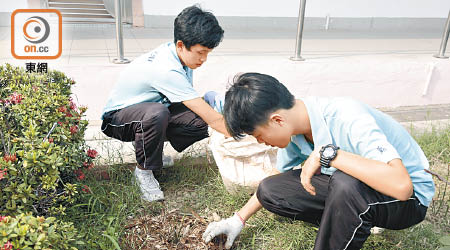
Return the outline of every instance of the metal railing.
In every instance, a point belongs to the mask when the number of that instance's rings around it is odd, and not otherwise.
[[[116,30],[117,51],[117,56],[119,57],[115,59],[114,58],[113,63],[118,64],[125,64],[130,62],[130,60],[124,58],[123,47],[123,36],[122,17],[120,0],[115,0]]]
[[[299,14],[298,19],[297,34],[295,51],[295,55],[293,57],[289,58],[294,61],[301,61],[305,60],[305,59],[301,57],[301,50],[302,36],[303,32],[304,20],[306,4],[306,0],[300,0]]]
[[[306,0],[300,0],[300,3],[298,19],[297,33],[295,51],[295,55],[292,57],[290,57],[291,60],[296,61],[304,61],[305,59],[301,57],[301,49],[303,30],[304,26],[305,12],[306,4]],[[440,49],[438,54],[433,55],[434,57],[443,59],[450,58],[447,56],[445,56],[445,52],[450,32],[450,11],[449,9],[449,13],[444,30],[444,31],[441,42]],[[326,29],[328,29],[329,17],[330,16],[327,16],[327,20]]]
[[[438,54],[434,55],[434,57],[443,59],[450,58],[447,56],[445,56],[445,52],[447,43],[448,41],[450,30],[450,11],[449,9],[449,13],[444,30],[441,42],[440,49]]]

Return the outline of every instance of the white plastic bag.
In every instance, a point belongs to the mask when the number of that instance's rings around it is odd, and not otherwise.
[[[222,134],[214,130],[213,129],[210,138],[209,145],[225,186],[229,192],[234,192],[237,186],[243,186],[248,188],[251,192],[256,190],[260,181],[268,176],[278,173],[276,166],[276,162],[277,148],[267,146],[263,144],[259,144],[253,136],[247,136],[237,142],[232,138],[227,138]]]

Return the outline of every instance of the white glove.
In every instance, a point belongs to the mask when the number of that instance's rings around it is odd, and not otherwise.
[[[203,240],[208,243],[215,237],[221,234],[227,234],[227,240],[225,244],[225,249],[230,249],[235,239],[241,232],[244,226],[244,223],[236,212],[233,216],[227,219],[224,219],[218,222],[213,222],[209,224],[202,236]]]

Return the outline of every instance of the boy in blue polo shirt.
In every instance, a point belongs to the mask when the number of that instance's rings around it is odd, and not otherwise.
[[[270,76],[256,73],[246,73],[235,77],[234,83],[225,95],[224,115],[228,131],[234,138],[238,138],[245,133],[253,135],[259,142],[278,147],[277,167],[281,173],[267,178],[261,182],[255,195],[233,217],[210,224],[203,235],[204,240],[208,242],[221,233],[227,234],[226,248],[230,248],[235,238],[243,228],[246,220],[262,207],[279,215],[320,225],[314,249],[360,249],[370,233],[370,229],[375,226],[391,229],[404,229],[422,221],[434,194],[435,187],[431,175],[425,171],[429,166],[427,159],[419,146],[403,127],[389,116],[364,104],[348,98],[325,98],[309,97],[296,100],[286,87]],[[296,166],[301,165],[301,169],[291,170]]]
[[[137,165],[134,173],[141,190],[143,200],[153,201],[165,199],[158,182],[153,175],[153,170],[160,169],[163,165],[163,149],[164,141],[168,140],[176,151],[180,152],[195,142],[208,137],[208,125],[220,132],[228,136],[222,115],[213,110],[193,88],[193,70],[201,66],[206,60],[209,53],[221,42],[224,32],[213,14],[206,12],[194,5],[183,10],[176,18],[174,22],[174,42],[164,43],[154,50],[142,55],[133,61],[121,74],[115,86],[112,91],[102,114],[102,132],[108,136],[124,141],[130,141],[134,142]]]

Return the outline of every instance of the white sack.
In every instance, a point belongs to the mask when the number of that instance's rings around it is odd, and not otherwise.
[[[253,136],[247,136],[237,142],[232,138],[227,138],[222,134],[214,130],[213,129],[210,138],[209,145],[225,186],[229,192],[235,191],[236,185],[247,187],[252,191],[256,190],[258,185],[261,180],[270,175],[277,174],[276,163],[277,148],[267,146],[263,144],[259,144]]]

